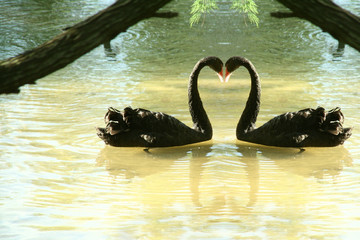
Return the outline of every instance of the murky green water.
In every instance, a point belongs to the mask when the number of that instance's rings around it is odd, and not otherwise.
[[[112,41],[113,52],[109,55],[101,46],[65,68],[30,85],[22,87],[21,94],[0,95],[0,239],[356,239],[360,231],[360,122],[358,118],[360,107],[360,54],[347,46],[342,57],[333,56],[338,42],[307,22],[295,19],[281,20],[270,18],[269,12],[283,8],[274,1],[260,1],[260,28],[244,24],[243,18],[228,10],[225,2],[215,15],[207,16],[204,23],[190,29],[188,25],[190,2],[177,0],[165,8],[180,12],[180,17],[171,20],[153,19],[143,21]],[[262,81],[262,102],[258,125],[281,113],[320,105],[326,108],[341,107],[345,115],[345,125],[354,127],[353,135],[343,146],[332,148],[311,148],[300,154],[297,149],[272,148],[236,141],[235,128],[249,92],[249,77],[244,69],[237,70],[228,84],[221,84],[211,70],[204,69],[200,77],[200,92],[213,126],[214,136],[212,141],[180,147],[153,149],[148,154],[140,148],[117,148],[106,146],[96,135],[94,126],[103,126],[103,117],[108,106],[120,108],[130,105],[168,113],[191,125],[187,104],[187,82],[189,74],[197,60],[207,55],[217,55],[225,61],[232,55],[241,55],[250,59],[256,66]],[[109,5],[113,1],[20,1],[6,0],[0,2],[0,55],[2,59],[13,56],[42,43],[71,25]],[[337,1],[359,15],[359,1]]]

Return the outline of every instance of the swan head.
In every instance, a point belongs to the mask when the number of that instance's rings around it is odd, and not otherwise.
[[[223,73],[223,63],[220,58],[213,56],[209,56],[211,57],[207,57],[202,60],[204,63],[204,64],[208,66],[216,72],[221,82],[224,82]]]
[[[243,57],[237,56],[233,56],[226,61],[225,65],[226,69],[225,76],[225,82],[228,82],[232,73],[238,68],[241,66],[245,66],[245,65],[250,63],[251,62],[247,59]]]

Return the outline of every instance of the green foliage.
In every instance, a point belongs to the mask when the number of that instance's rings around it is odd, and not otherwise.
[[[206,16],[205,15],[205,14],[214,10],[218,8],[216,1],[217,0],[195,0],[193,4],[192,5],[191,10],[190,25],[191,26],[196,23],[198,23],[202,15]]]
[[[247,14],[248,17],[250,22],[254,24],[256,24],[256,26],[258,26],[259,20],[257,16],[258,12],[257,10],[257,6],[254,0],[233,0],[233,5],[232,3],[231,9],[235,9],[239,11],[241,14],[241,12]]]
[[[219,1],[215,0],[194,0],[194,2],[192,5],[191,9],[190,26],[199,22],[202,15],[203,16],[205,17],[205,14],[213,11],[219,7],[217,5]],[[230,8],[230,9],[234,9],[239,11],[239,13],[243,13],[246,14],[250,22],[257,25],[258,27],[259,20],[257,16],[258,12],[257,10],[257,6],[255,2],[255,0],[232,0],[232,4]]]

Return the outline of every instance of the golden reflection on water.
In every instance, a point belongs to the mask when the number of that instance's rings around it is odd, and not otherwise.
[[[322,227],[326,227],[328,214],[340,214],[343,209],[327,208],[332,205],[332,199],[325,200],[324,189],[342,181],[341,172],[344,167],[353,165],[351,159],[345,148],[339,147],[330,153],[325,149],[310,149],[301,153],[295,149],[280,149],[240,143],[215,143],[211,142],[180,147],[161,149],[152,149],[148,153],[139,148],[135,150],[107,147],[102,150],[97,159],[97,164],[106,168],[114,183],[120,179],[119,188],[123,188],[124,179],[128,185],[126,194],[133,199],[131,203],[140,206],[139,211],[152,219],[150,223],[146,222],[146,228],[137,229],[132,234],[146,233],[150,236],[163,238],[171,233],[173,238],[178,238],[187,233],[190,237],[223,237],[222,233],[234,237],[253,232],[254,236],[283,237],[301,235],[311,237],[311,225],[306,221],[317,221]],[[312,208],[317,208],[318,216],[311,216]],[[132,215],[133,221],[139,221],[142,217]],[[287,234],[279,230],[287,228]],[[346,219],[338,219],[340,224]]]

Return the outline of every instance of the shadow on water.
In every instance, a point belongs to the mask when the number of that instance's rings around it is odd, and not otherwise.
[[[189,178],[189,188],[192,202],[198,213],[203,214],[221,213],[224,208],[229,208],[233,214],[249,214],[252,206],[256,203],[259,186],[259,161],[254,157],[257,153],[250,149],[249,154],[245,154],[247,158],[243,157],[238,158],[235,152],[236,146],[227,144],[215,144],[208,142],[178,147],[164,148],[157,148],[151,149],[147,152],[143,151],[143,148],[117,148],[106,146],[100,153],[97,159],[98,166],[105,166],[110,175],[115,176],[125,176],[126,179],[131,179],[135,177],[144,177],[163,172],[169,171],[174,178]],[[209,171],[209,167],[218,161],[220,155],[223,150],[227,151],[227,157],[231,158],[235,157],[234,166],[245,170],[245,174],[248,180],[244,183],[236,178],[227,177],[216,178],[217,172],[210,169],[211,174],[215,174],[213,181],[217,184],[232,185],[236,188],[239,186],[249,186],[248,195],[245,201],[238,201],[237,197],[231,192],[232,187],[225,187],[228,189],[223,192],[214,191],[210,190],[211,201],[204,200],[208,195],[207,191],[201,192],[202,186],[208,189],[217,189],[202,178]],[[184,176],[183,173],[171,168],[175,163],[175,161],[182,161],[189,164]],[[233,169],[225,170],[225,175],[231,174]],[[236,173],[238,176],[242,174]]]
[[[213,181],[222,181],[223,187],[218,191],[214,191],[211,200],[205,202],[201,200],[206,191],[201,191],[201,184],[207,162],[211,161],[210,156],[200,159],[191,159],[189,177],[193,203],[197,208],[198,212],[202,214],[227,214],[232,216],[239,215],[246,215],[251,214],[258,200],[259,190],[266,187],[261,184],[269,179],[283,178],[283,172],[299,175],[308,178],[324,179],[327,176],[334,178],[340,174],[344,167],[352,165],[352,160],[347,150],[342,146],[335,148],[310,148],[305,151],[301,151],[293,148],[277,148],[245,143],[236,144],[236,153],[226,154],[232,156],[236,155],[237,162],[232,163],[233,169],[226,171],[226,176],[219,179],[214,178]],[[241,176],[245,174],[245,178],[240,176],[234,177],[233,171],[237,171],[237,165]],[[234,145],[229,148],[234,150]],[[270,169],[267,165],[273,165]],[[239,188],[243,189],[239,193]],[[212,186],[206,186],[207,189]],[[216,148],[216,144],[212,148]]]
[[[203,214],[223,214],[228,208],[231,215],[240,215],[249,214],[256,202],[259,188],[259,161],[255,158],[239,158],[237,163],[232,163],[235,169],[239,165],[244,171],[247,179],[246,183],[240,181],[238,178],[229,176],[218,180],[214,179],[214,184],[224,185],[224,188],[220,188],[221,190],[213,193],[212,200],[209,202],[204,203],[201,201],[202,195],[200,188],[207,162],[211,161],[210,156],[199,160],[197,159],[191,159],[190,164],[189,179],[190,177],[190,186],[193,204],[197,207],[198,213]],[[232,189],[244,184],[249,186],[248,195],[245,200],[243,199],[239,200],[236,195],[232,194]],[[231,175],[231,171],[224,170],[226,175]],[[222,184],[218,182],[222,180]]]
[[[254,144],[239,142],[235,144],[226,144],[214,143],[208,142],[178,147],[150,149],[148,153],[141,148],[117,148],[106,146],[98,155],[97,162],[98,166],[104,166],[111,176],[123,176],[130,180],[136,177],[143,178],[152,175],[167,172],[175,178],[187,178],[186,174],[188,170],[189,187],[192,203],[198,213],[203,214],[223,214],[227,212],[231,215],[246,215],[252,212],[257,201],[261,187],[261,179],[273,179],[285,172],[309,178],[323,179],[327,176],[333,178],[340,174],[344,167],[352,165],[352,160],[348,151],[342,146],[334,148],[309,148],[302,152],[298,149],[292,148],[282,148],[263,146]],[[185,169],[185,174],[172,168],[178,160],[188,165]]]
[[[116,176],[120,174],[124,174],[126,178],[130,179],[136,176],[141,177],[147,176],[168,170],[171,165],[177,160],[189,157],[196,160],[197,158],[204,157],[211,151],[212,143],[202,143],[199,145],[196,144],[177,147],[161,148],[155,148],[145,151],[144,148],[118,148],[107,146],[101,151],[96,161],[99,166],[105,166],[111,175]]]
[[[264,146],[252,144],[250,146],[245,144],[237,144],[238,149],[236,150],[246,158],[256,158],[273,162],[282,170],[306,177],[313,177],[321,179],[326,175],[333,177],[340,174],[344,167],[351,166],[353,161],[347,149],[342,146],[331,148],[306,148],[305,151],[301,151],[295,148],[281,148]]]
[[[292,173],[306,177],[314,177],[318,179],[322,179],[327,176],[334,177],[340,175],[341,171],[346,167],[352,166],[352,159],[348,151],[344,147],[340,146],[341,147],[337,147],[335,151],[326,149],[310,149],[304,152],[299,154],[292,159],[288,160],[279,160],[275,162],[279,167],[279,168]]]

